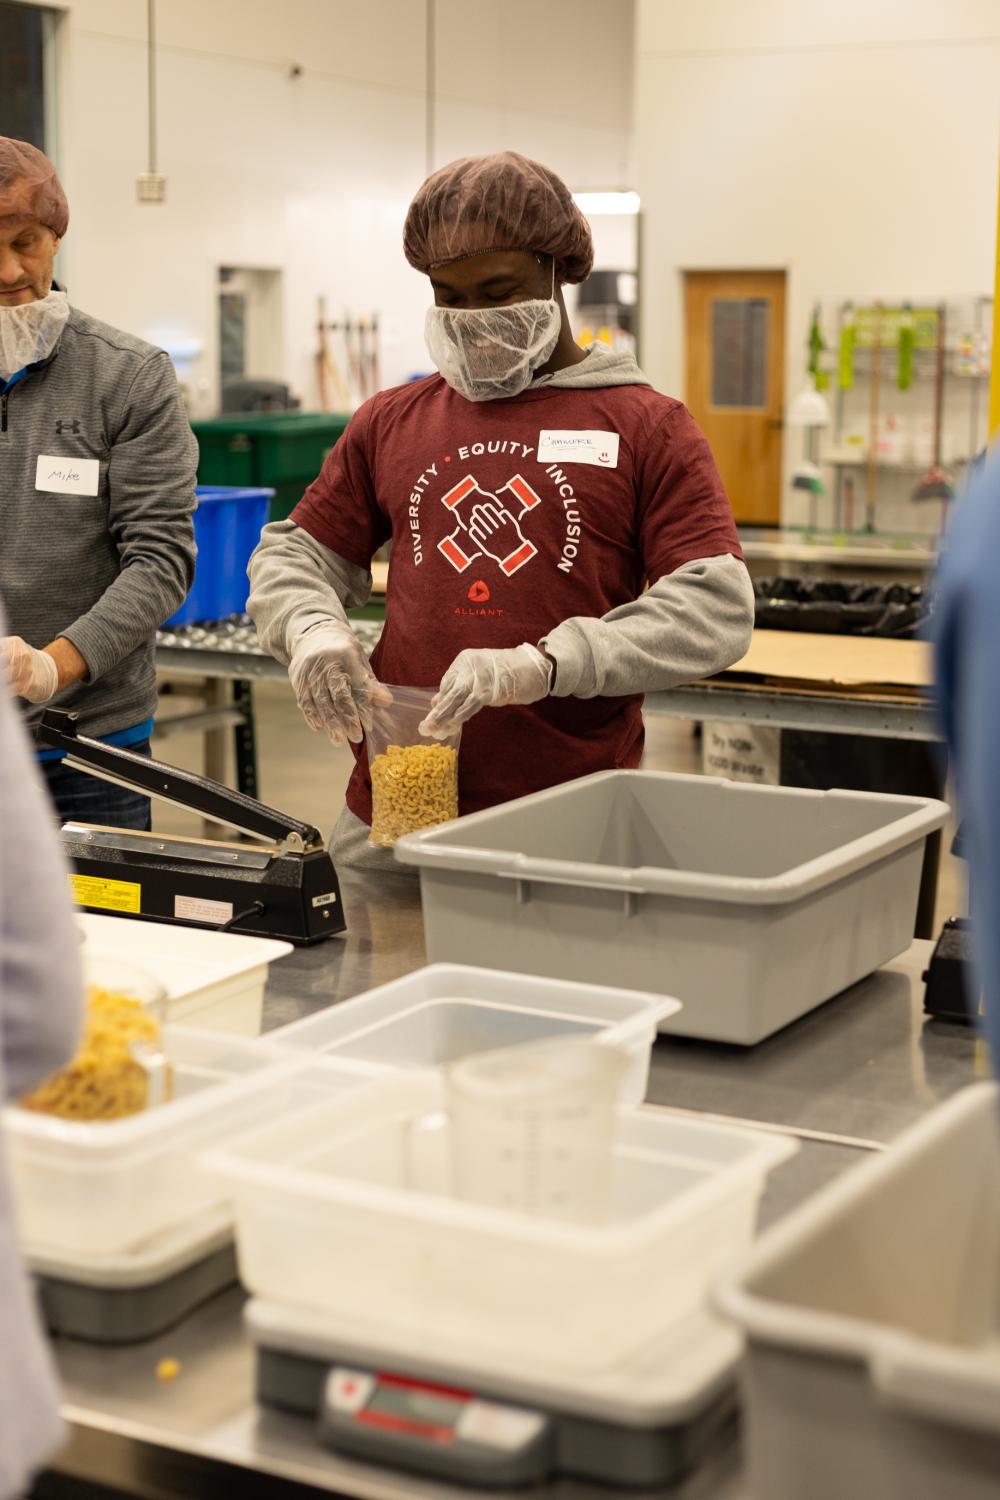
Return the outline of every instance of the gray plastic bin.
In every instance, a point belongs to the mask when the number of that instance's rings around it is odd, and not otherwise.
[[[748,1344],[744,1376],[750,1492],[763,1500],[991,1500],[1000,1495],[1000,1090],[983,1083],[960,1093],[900,1138],[887,1153],[858,1166],[768,1232],[716,1290],[715,1303],[746,1332]]]
[[[905,796],[753,786],[697,776],[622,771],[600,773],[400,839],[396,857],[419,867],[429,962],[449,961],[674,995],[685,1008],[660,1026],[666,1032],[746,1044],[756,1043],[899,955],[912,940],[925,841],[950,815],[945,802]]]

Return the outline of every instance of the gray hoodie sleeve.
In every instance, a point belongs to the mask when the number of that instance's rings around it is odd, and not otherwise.
[[[82,1006],[77,929],[71,914],[66,875],[53,830],[51,811],[32,765],[24,733],[0,673],[0,1038],[0,1103],[21,1096],[70,1059],[78,1041]],[[2,1114],[0,1110],[0,1496],[27,1494],[30,1474],[40,1466],[63,1438],[54,1370],[45,1345],[25,1267],[18,1250],[11,1192],[5,1173]]]
[[[753,626],[754,596],[747,569],[739,559],[728,555],[694,561],[657,581],[644,595],[600,618],[574,617],[560,624],[539,643],[557,662],[553,695],[563,697],[615,696],[664,690],[721,671],[747,653]],[[247,607],[265,650],[287,665],[298,639],[312,627],[332,619],[349,625],[345,610],[362,606],[371,594],[371,574],[334,553],[290,520],[267,526],[249,564],[251,591]]]
[[[754,623],[754,592],[745,564],[732,555],[725,555],[692,561],[658,580],[641,597],[599,618],[575,617],[560,624],[539,643],[556,662],[553,696],[586,698],[661,691],[722,671],[747,653]]]
[[[0,1072],[3,1095],[16,1098],[70,1060],[79,1036],[82,1011],[79,940],[69,897],[66,870],[53,829],[52,813],[30,758],[24,733],[0,675],[0,901]]]
[[[287,666],[296,643],[311,627],[332,620],[349,625],[346,610],[363,606],[371,595],[372,573],[345,560],[290,520],[267,525],[248,566],[251,588],[247,608],[264,649]]]
[[[193,522],[198,446],[187,420],[173,368],[166,353],[159,352],[142,363],[125,396],[118,429],[111,448],[108,478],[110,496],[109,529],[119,555],[121,572],[92,608],[60,633],[79,650],[89,667],[89,681],[94,682],[150,639],[158,627],[181,606],[193,581],[195,557]]]

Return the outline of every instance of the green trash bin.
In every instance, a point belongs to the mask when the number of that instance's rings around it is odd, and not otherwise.
[[[200,448],[198,479],[200,485],[272,488],[276,493],[270,509],[270,521],[286,519],[320,470],[326,456],[348,424],[349,414],[279,413],[227,416],[191,424]]]

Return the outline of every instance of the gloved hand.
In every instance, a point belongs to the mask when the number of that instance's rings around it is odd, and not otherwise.
[[[457,727],[485,707],[531,704],[547,697],[551,688],[552,664],[534,645],[523,644],[513,649],[467,649],[458,655],[442,680],[431,711],[419,727],[420,733],[429,737],[443,739],[454,733]]]
[[[359,641],[349,626],[331,622],[306,631],[295,647],[289,665],[289,677],[304,717],[312,729],[325,731],[334,743],[341,743],[345,737],[355,743],[361,742],[363,729],[371,727],[371,708],[373,703],[386,705],[392,702],[391,694],[376,679],[369,666]]]
[[[35,704],[45,703],[53,697],[59,686],[59,670],[53,657],[31,646],[19,636],[9,636],[0,641],[4,664],[10,688],[13,694]]]

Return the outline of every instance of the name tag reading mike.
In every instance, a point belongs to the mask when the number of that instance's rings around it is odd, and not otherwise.
[[[36,491],[58,494],[84,496],[97,496],[99,492],[100,468],[99,459],[74,458],[58,455],[39,455],[36,465]]]

